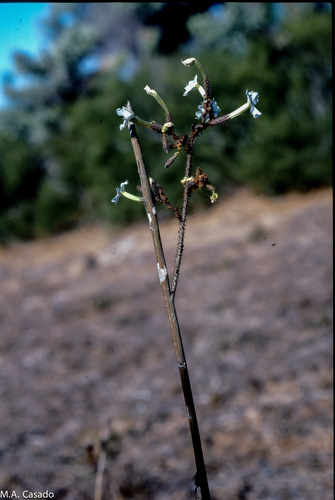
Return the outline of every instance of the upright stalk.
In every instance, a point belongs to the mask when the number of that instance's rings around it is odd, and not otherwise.
[[[181,219],[179,222],[179,226],[177,247],[177,251],[175,261],[171,290],[172,295],[175,296],[180,270],[182,257],[184,249],[184,245],[185,233],[187,217],[190,195],[190,190],[185,186],[184,191],[183,205],[182,208]]]
[[[179,222],[179,227],[177,249],[174,268],[171,290],[172,295],[175,296],[177,286],[178,282],[181,264],[182,257],[184,249],[185,232],[188,210],[189,203],[192,190],[187,185],[185,182],[181,218]],[[185,170],[185,179],[189,178],[191,174],[192,168],[193,150],[195,139],[200,130],[192,128],[190,136],[188,141],[187,150],[187,156]]]
[[[159,279],[161,284],[172,335],[177,359],[178,366],[185,402],[191,435],[196,465],[196,486],[200,487],[202,500],[211,500],[202,448],[200,435],[189,375],[184,351],[180,329],[174,302],[174,293],[171,293],[168,273],[161,240],[156,209],[153,200],[148,178],[143,159],[139,141],[134,124],[130,121],[128,124],[131,140],[139,174],[150,229],[152,234],[156,257]],[[129,101],[127,105],[130,112],[132,112]]]

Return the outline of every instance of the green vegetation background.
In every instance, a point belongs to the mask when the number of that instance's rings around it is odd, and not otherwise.
[[[274,4],[225,4],[223,16],[209,10],[190,14],[185,24],[191,37],[188,41],[176,43],[162,54],[159,44],[162,29],[144,21],[158,12],[166,4],[109,4],[108,11],[117,34],[117,21],[134,22],[132,45],[113,48],[113,41],[101,37],[94,18],[84,18],[79,6],[93,4],[57,4],[44,24],[48,48],[36,60],[23,52],[14,55],[14,70],[3,85],[12,105],[0,113],[0,242],[14,238],[31,238],[65,230],[79,224],[96,220],[117,224],[129,223],[143,216],[143,207],[123,198],[116,206],[110,201],[121,181],[130,180],[127,189],[135,194],[139,181],[127,129],[120,131],[121,118],[115,112],[129,99],[136,114],[145,120],[163,122],[165,116],[156,101],[142,90],[147,84],[161,95],[171,111],[177,132],[188,134],[200,101],[197,91],[182,97],[185,85],[197,74],[195,67],[186,68],[179,60],[194,56],[200,60],[211,82],[212,94],[225,115],[246,102],[245,89],[258,91],[260,98],[258,108],[263,115],[255,121],[249,112],[222,126],[209,129],[197,140],[194,167],[201,166],[222,198],[239,186],[245,185],[265,194],[276,195],[295,190],[303,192],[332,183],[332,30],[330,9],[310,4],[286,6],[284,16],[275,15]],[[169,170],[162,168],[168,157],[161,147],[160,137],[145,129],[138,129],[148,172],[162,185],[172,202],[180,206],[185,155],[181,153]],[[113,63],[88,74],[82,69],[84,60],[95,54],[102,60],[103,48],[114,56]],[[125,79],[122,72],[127,61],[136,61],[138,67],[129,80]],[[209,205],[209,196],[199,192],[192,196],[193,206]],[[18,77],[26,81],[23,87],[16,84]],[[174,38],[173,25],[168,36]]]

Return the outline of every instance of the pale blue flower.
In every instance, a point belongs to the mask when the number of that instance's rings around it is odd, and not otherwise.
[[[122,108],[118,108],[116,111],[117,115],[122,116],[124,121],[123,122],[120,126],[120,130],[124,129],[128,123],[128,121],[135,117],[134,116],[124,105]]]
[[[125,185],[129,184],[127,179],[126,181],[121,183],[120,186],[120,188],[116,187],[117,194],[111,201],[116,204],[117,204],[121,196],[121,195],[133,201],[141,202],[142,200],[142,198],[129,193],[125,190]]]
[[[199,107],[198,105],[198,109],[201,111],[197,111],[195,114],[196,118],[199,119],[203,116],[202,115],[205,111],[203,106],[202,103]]]
[[[143,120],[129,111],[124,105],[122,108],[117,108],[116,113],[120,116],[122,116],[124,121],[123,122],[120,126],[120,130],[124,129],[128,124],[129,121],[133,121],[132,122],[146,128],[150,128],[150,123]]]
[[[218,113],[221,111],[217,104],[218,103],[214,100],[211,101],[212,105],[212,108],[214,113],[214,117],[217,117]]]
[[[125,187],[124,186],[128,184],[128,180],[125,180],[127,181],[121,183],[120,185],[120,189],[119,187],[116,188],[117,194],[111,201],[112,202],[116,204],[117,204],[121,196],[125,191]]]
[[[245,93],[247,96],[248,103],[250,104],[250,111],[253,116],[253,117],[257,119],[262,113],[255,107],[259,100],[259,96],[258,93],[253,91],[249,92],[247,88]]]
[[[218,113],[221,111],[217,104],[218,103],[214,100],[211,101],[214,117],[217,117]],[[197,119],[200,119],[205,111],[203,104],[207,101],[203,101],[205,102],[199,106],[198,107],[199,111],[196,112],[195,115]],[[209,120],[209,116],[207,115],[205,122],[208,122]]]

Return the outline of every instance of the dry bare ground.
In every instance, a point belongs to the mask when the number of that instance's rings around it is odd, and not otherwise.
[[[1,380],[0,491],[53,492],[56,499],[76,500],[93,499],[95,488],[95,461],[102,463],[101,445],[107,452],[103,478],[103,499],[134,499],[181,500],[194,498],[194,461],[173,346],[160,289],[150,232],[146,221],[120,231],[102,227],[88,227],[49,239],[0,249],[0,360]],[[332,192],[328,189],[303,195],[292,194],[272,200],[244,190],[189,218],[183,261],[176,302],[192,382],[213,500],[247,500],[276,499],[327,500],[333,499],[332,453]],[[160,223],[170,270],[173,266],[177,222],[169,219]]]

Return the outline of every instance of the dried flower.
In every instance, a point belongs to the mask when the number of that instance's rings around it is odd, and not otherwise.
[[[166,122],[168,123],[164,123],[164,125],[162,127],[162,133],[165,134],[168,130],[174,126],[173,122]]]
[[[215,203],[216,202],[218,198],[218,194],[214,191],[213,191],[210,197],[211,203]]]

